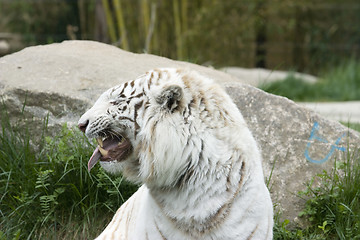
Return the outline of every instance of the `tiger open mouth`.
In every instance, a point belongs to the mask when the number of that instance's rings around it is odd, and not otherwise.
[[[120,135],[121,136],[111,136],[103,138],[101,137],[96,138],[98,145],[94,151],[88,162],[88,170],[90,171],[95,165],[99,160],[105,162],[119,162],[124,160],[131,154],[132,150],[132,146],[130,141],[126,138]]]

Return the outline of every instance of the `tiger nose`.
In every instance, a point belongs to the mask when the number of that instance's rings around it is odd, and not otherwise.
[[[87,121],[78,124],[79,129],[83,132],[85,133],[87,127],[89,123],[89,120],[85,120]]]

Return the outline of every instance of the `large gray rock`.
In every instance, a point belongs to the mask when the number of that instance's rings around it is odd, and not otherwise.
[[[353,152],[356,144],[360,142],[359,133],[348,129],[336,122],[329,121],[285,98],[272,95],[250,86],[240,83],[239,80],[225,73],[197,65],[145,54],[133,54],[111,46],[99,43],[87,41],[68,41],[60,44],[54,44],[43,46],[29,47],[17,53],[0,58],[0,92],[2,100],[7,108],[12,119],[16,119],[22,111],[25,100],[26,104],[24,110],[25,115],[34,119],[33,125],[34,131],[39,131],[42,126],[41,122],[48,114],[50,127],[54,127],[66,122],[75,124],[82,113],[95,102],[100,93],[110,87],[135,78],[150,69],[158,67],[185,67],[194,69],[215,80],[224,86],[241,111],[262,150],[264,171],[267,179],[271,176],[270,183],[272,198],[277,207],[283,214],[283,218],[294,220],[302,209],[304,202],[297,195],[298,191],[304,190],[306,182],[323,170],[331,170],[335,157],[341,157],[348,148]]]

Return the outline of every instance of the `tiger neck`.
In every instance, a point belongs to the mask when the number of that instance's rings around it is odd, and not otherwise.
[[[220,169],[217,165],[217,172],[222,171],[227,173],[218,174],[210,170],[206,176],[197,177],[194,181],[190,181],[186,184],[172,188],[150,188],[150,194],[162,212],[173,225],[178,229],[182,229],[189,233],[196,232],[203,234],[204,232],[209,231],[220,224],[226,217],[230,210],[235,199],[247,181],[247,167],[244,162],[239,162],[225,169]]]

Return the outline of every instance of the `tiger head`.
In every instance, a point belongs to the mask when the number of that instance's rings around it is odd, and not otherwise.
[[[112,88],[103,93],[95,103],[80,119],[78,123],[79,127],[87,137],[96,139],[98,144],[88,163],[89,172],[98,161],[105,170],[112,173],[122,173],[128,180],[138,183],[163,187],[173,186],[186,179],[203,158],[213,158],[212,154],[218,156],[230,158],[228,148],[232,143],[220,140],[228,140],[228,134],[234,130],[233,123],[240,124],[244,122],[241,115],[226,93],[210,80],[192,71],[175,69],[156,69],[150,71],[134,80]]]

